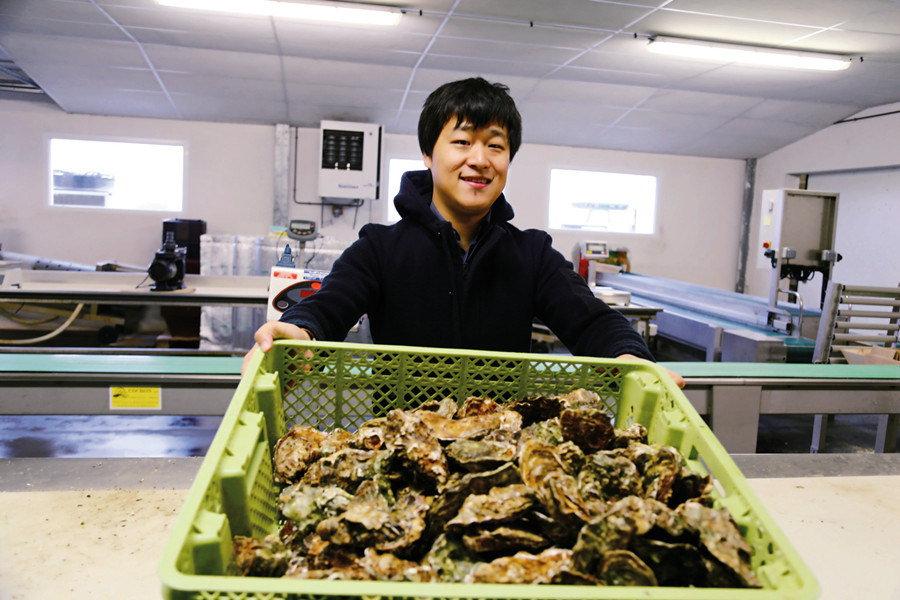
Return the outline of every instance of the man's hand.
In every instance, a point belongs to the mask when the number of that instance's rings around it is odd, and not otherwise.
[[[279,321],[269,321],[262,326],[255,332],[254,337],[256,343],[248,352],[243,359],[241,373],[243,375],[252,356],[257,349],[267,353],[272,348],[274,340],[281,339],[314,340],[314,339],[308,330],[296,326],[291,324]]]
[[[669,375],[679,388],[683,389],[685,386],[685,381],[682,376],[667,369],[666,370]],[[650,362],[634,355],[628,354],[624,354],[616,357],[622,359],[627,359],[640,360],[646,362]]]

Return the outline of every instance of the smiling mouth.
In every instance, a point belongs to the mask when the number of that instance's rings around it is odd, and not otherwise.
[[[492,180],[488,178],[480,177],[461,177],[461,179],[467,182],[473,183],[484,184],[489,184]]]

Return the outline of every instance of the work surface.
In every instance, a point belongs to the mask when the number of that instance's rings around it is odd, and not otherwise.
[[[0,599],[99,598],[159,599],[161,594],[156,565],[201,459],[15,459],[0,461]],[[900,561],[900,514],[896,500],[900,495],[900,456],[862,454],[858,455],[738,455],[734,457],[752,487],[814,573],[822,588],[821,600],[858,598],[900,600],[900,575],[895,567]]]

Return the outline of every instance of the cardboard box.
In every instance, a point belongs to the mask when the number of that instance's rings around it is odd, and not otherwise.
[[[900,349],[874,346],[876,347],[853,349],[846,348],[841,350],[843,355],[849,364],[882,365],[900,365]]]

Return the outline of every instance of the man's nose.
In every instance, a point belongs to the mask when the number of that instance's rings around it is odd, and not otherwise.
[[[488,163],[487,158],[486,149],[484,145],[480,143],[476,143],[471,146],[468,158],[469,165],[480,167],[487,166]]]

